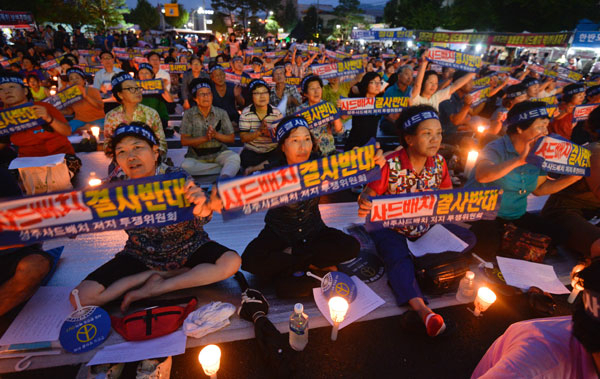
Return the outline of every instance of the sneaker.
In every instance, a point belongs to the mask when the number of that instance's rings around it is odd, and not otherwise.
[[[117,364],[106,364],[96,365],[90,366],[88,372],[87,379],[118,379],[121,375],[122,372],[125,365],[124,363],[119,363]]]
[[[137,370],[136,379],[169,379],[172,365],[172,358],[173,357],[169,356],[165,358],[149,359],[138,362]]]
[[[424,322],[426,327],[427,333],[430,337],[436,337],[442,333],[446,330],[446,326],[444,321],[442,317],[438,314],[431,312],[425,317]]]

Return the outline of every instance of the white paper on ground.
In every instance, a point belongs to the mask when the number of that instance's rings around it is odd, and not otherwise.
[[[106,346],[96,353],[94,357],[88,362],[87,366],[109,363],[122,363],[138,361],[147,359],[171,356],[177,355],[185,353],[186,343],[187,338],[181,329],[168,335],[144,341],[133,341]]]
[[[523,260],[500,257],[497,257],[498,265],[507,284],[526,290],[533,286],[537,287],[547,292],[555,294],[569,294],[570,292],[560,281],[551,265],[536,263]]]
[[[549,197],[549,195],[542,196],[538,196],[531,194],[527,196],[527,206],[526,211],[529,212],[537,212],[541,211],[547,201]]]
[[[69,296],[72,288],[66,287],[40,287],[13,321],[0,340],[0,345],[5,345],[46,341],[53,341],[58,340],[61,326],[66,318],[73,310],[69,300]]]
[[[39,157],[19,157],[14,159],[9,165],[9,169],[15,169],[33,167],[51,167],[56,166],[64,161],[65,154],[57,154],[53,155]]]
[[[68,140],[73,144],[77,144],[81,142],[82,141],[84,137],[83,136],[78,134],[74,134],[74,135],[67,136]]]
[[[415,241],[406,240],[408,247],[414,256],[419,257],[429,253],[439,253],[447,251],[454,251],[461,252],[469,245],[440,224],[437,224],[432,227],[422,236]]]
[[[366,315],[385,303],[385,301],[380,297],[356,276],[352,276],[352,279],[357,287],[357,297],[349,306],[349,308],[344,320],[339,326],[339,330]],[[312,289],[315,301],[319,309],[328,322],[333,325],[329,312],[328,299],[325,298],[320,287]]]

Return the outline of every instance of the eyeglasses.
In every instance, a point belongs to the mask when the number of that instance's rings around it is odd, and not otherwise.
[[[101,60],[112,60],[113,58],[108,56],[105,56],[101,57]]]
[[[137,86],[135,87],[126,87],[128,88],[123,87],[122,90],[126,90],[133,94],[136,93],[138,93],[142,91],[142,87]]]
[[[378,86],[382,85],[382,82],[380,81],[370,81],[369,84]]]
[[[253,92],[253,95],[258,95],[256,96],[265,95],[269,95],[269,92]]]
[[[202,97],[207,97],[212,96],[212,92],[197,92],[197,96]]]

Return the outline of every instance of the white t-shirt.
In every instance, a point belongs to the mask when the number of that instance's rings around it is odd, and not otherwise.
[[[568,378],[579,378],[594,379],[598,378],[592,357],[572,334],[572,316],[563,316],[523,321],[513,324],[490,347],[473,372],[472,378],[536,378],[540,379],[553,378],[559,379]]]
[[[411,102],[411,106],[422,105],[429,105],[439,111],[439,104],[444,101],[449,99],[451,95],[450,86],[436,92],[428,99],[418,94]]]
[[[166,91],[170,91],[171,85],[171,81],[170,74],[165,71],[161,69],[159,69],[155,76],[156,79],[166,79],[167,81]]]

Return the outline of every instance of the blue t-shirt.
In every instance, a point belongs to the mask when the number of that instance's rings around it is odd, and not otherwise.
[[[537,188],[538,176],[546,176],[545,171],[531,164],[526,164],[514,169],[503,177],[492,182],[483,184],[476,181],[474,169],[465,187],[500,187],[503,191],[498,217],[509,220],[518,219],[526,213],[527,205],[527,196]],[[509,136],[506,135],[489,143],[480,154],[478,161],[485,160],[489,160],[495,164],[499,164],[515,158],[519,156],[515,149]]]
[[[412,86],[409,85],[406,90],[407,91],[401,91],[396,82],[395,84],[388,86],[384,93],[384,97],[410,97],[411,95],[412,90]]]
[[[450,99],[444,101],[440,103],[439,107],[440,115],[440,119],[442,126],[444,134],[449,134],[456,133],[458,127],[454,125],[450,118],[451,115],[458,114],[462,108],[464,104],[463,100],[457,93],[453,93]]]

